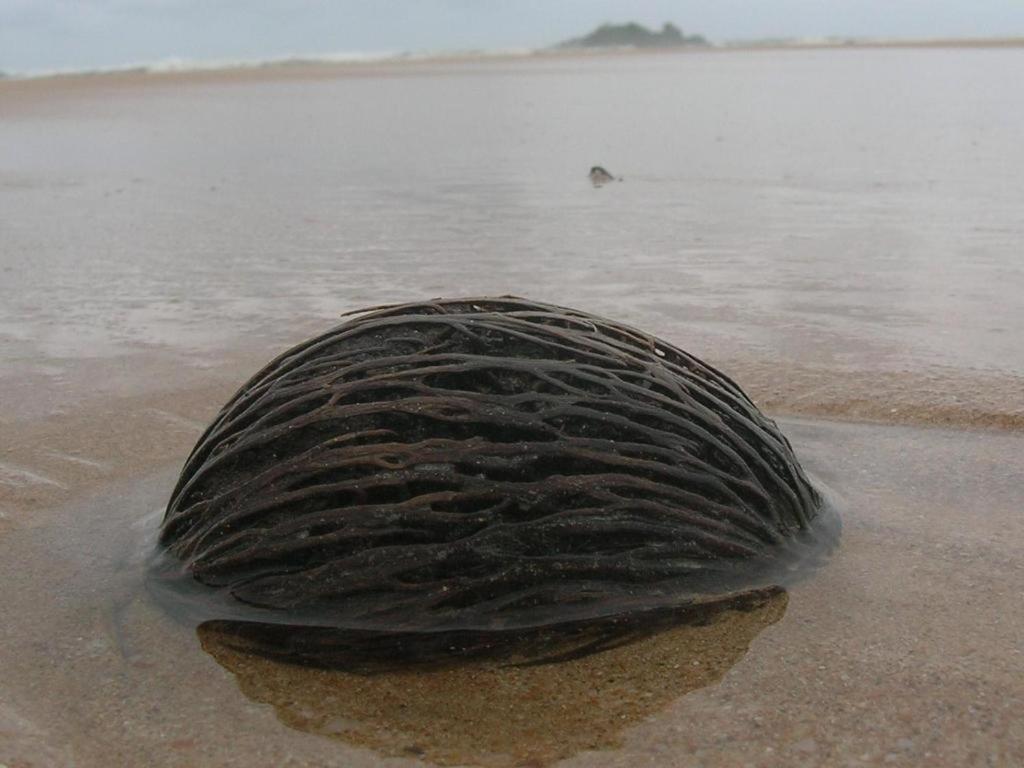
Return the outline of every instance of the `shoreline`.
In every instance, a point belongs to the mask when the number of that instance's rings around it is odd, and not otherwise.
[[[1024,49],[1024,35],[992,38],[880,39],[840,39],[719,43],[661,48],[622,47],[602,48],[543,48],[519,51],[479,51],[420,54],[371,55],[332,59],[331,55],[299,55],[272,59],[218,63],[214,60],[198,60],[178,66],[158,61],[151,64],[133,64],[89,70],[33,73],[0,73],[0,92],[16,92],[26,84],[70,82],[134,83],[139,77],[153,83],[204,82],[233,82],[256,80],[294,80],[366,76],[373,77],[414,73],[418,70],[434,73],[440,68],[524,62],[579,60],[646,56],[746,54],[766,52],[799,52],[841,50],[925,50],[946,49],[1001,50]]]

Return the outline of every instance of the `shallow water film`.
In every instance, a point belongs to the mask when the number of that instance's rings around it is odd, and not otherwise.
[[[249,71],[0,81],[0,555],[0,763],[9,766],[203,765],[786,766],[1015,766],[1024,762],[1024,564],[1024,344],[1023,180],[1024,85],[1018,77],[1024,49],[745,51],[274,68]],[[807,475],[843,516],[843,539],[826,560],[804,576],[707,606],[695,621],[637,628],[595,654],[573,644],[556,664],[507,657],[419,670],[282,663],[244,620],[171,610],[147,588],[147,570],[165,508],[189,452],[229,397],[266,361],[362,307],[442,296],[510,295],[570,306],[642,328],[726,372],[785,433]],[[594,187],[587,174],[597,164],[623,179]]]

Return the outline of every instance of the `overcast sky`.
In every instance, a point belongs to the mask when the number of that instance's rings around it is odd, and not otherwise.
[[[1024,0],[0,0],[0,70],[14,72],[109,66],[166,59],[254,59],[305,53],[415,51],[542,46],[585,33],[601,22],[635,20],[654,26],[670,20],[688,32],[701,33],[715,41],[769,37],[861,36],[910,37],[1024,35]]]

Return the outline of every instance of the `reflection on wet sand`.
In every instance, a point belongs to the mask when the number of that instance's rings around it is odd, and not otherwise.
[[[362,664],[366,657],[350,654],[346,660],[335,653],[330,667],[282,662],[267,656],[279,643],[260,632],[260,625],[220,621],[208,622],[197,628],[202,648],[235,677],[242,692],[253,701],[272,705],[280,721],[292,728],[370,748],[387,756],[415,756],[440,765],[545,765],[583,751],[617,747],[622,732],[689,692],[717,682],[743,655],[760,631],[779,620],[786,610],[788,594],[780,588],[767,588],[700,606],[689,618],[675,617],[675,626],[650,631],[600,652],[577,655],[556,663],[531,663],[534,659],[491,659],[444,666],[393,668]]]

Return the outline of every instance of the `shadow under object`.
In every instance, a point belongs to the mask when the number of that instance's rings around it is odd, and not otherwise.
[[[559,664],[538,663],[536,658],[502,655],[424,668],[393,666],[379,653],[362,654],[373,646],[368,637],[343,639],[338,631],[309,635],[310,627],[283,628],[244,622],[208,621],[197,629],[203,649],[234,676],[242,692],[251,700],[273,706],[279,719],[289,727],[372,749],[386,756],[414,756],[438,765],[543,766],[583,751],[618,747],[622,732],[689,692],[716,682],[740,659],[759,632],[783,617],[788,597],[781,588],[767,588],[693,605],[687,612],[651,616],[616,634],[617,642],[603,644],[600,651],[578,656],[570,633],[563,633],[557,646],[543,646],[546,654],[556,648],[570,652],[545,657]],[[332,656],[324,658],[317,651],[330,647]],[[274,659],[279,654],[293,663]]]

